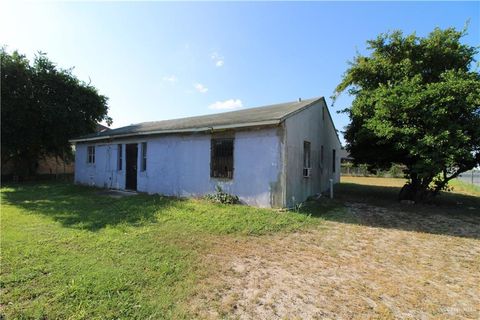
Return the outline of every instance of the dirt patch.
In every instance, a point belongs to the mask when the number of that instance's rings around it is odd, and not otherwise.
[[[217,240],[211,253],[206,258],[216,271],[214,277],[206,278],[191,305],[197,316],[204,318],[275,319],[307,319],[330,318],[340,319],[365,318],[405,318],[426,319],[431,318],[480,319],[480,224],[478,219],[458,227],[459,236],[463,231],[469,235],[463,237],[405,230],[407,228],[382,227],[327,221],[320,228],[306,232],[261,237],[234,239],[227,237]],[[357,203],[347,203],[348,210],[361,221],[365,219],[392,219],[392,225],[397,225],[405,220],[405,213]],[[433,230],[447,226],[458,225],[458,221],[450,220],[443,216],[433,216],[420,223],[430,223]]]

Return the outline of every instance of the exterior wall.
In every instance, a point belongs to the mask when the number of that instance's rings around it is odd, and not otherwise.
[[[139,143],[138,154],[138,161],[140,165],[141,153],[140,143],[147,142],[147,171],[141,172],[139,164],[137,175],[137,190],[142,192],[153,193],[175,196],[199,196],[216,191],[214,186],[219,185],[224,191],[239,196],[240,200],[247,204],[261,207],[282,206],[284,197],[281,174],[282,166],[282,143],[283,131],[276,127],[256,130],[240,131],[235,132],[234,149],[234,174],[231,180],[210,178],[210,146],[211,134],[185,135],[167,135],[134,140],[120,140],[107,144],[96,144],[95,165],[87,165],[87,146],[92,144],[77,144],[75,167],[75,179],[76,183],[121,189],[125,189],[125,146],[123,150],[123,162],[122,171],[117,171],[117,144],[122,143]]]
[[[333,179],[334,183],[340,182],[340,153],[341,145],[334,128],[328,109],[323,100],[315,104],[291,116],[285,120],[285,155],[286,159],[285,164],[286,186],[286,206],[290,207],[305,200],[310,196],[323,192],[329,189],[329,179]],[[307,178],[303,177],[303,142],[308,140],[311,144],[311,176]],[[337,169],[333,173],[333,161],[332,150],[336,150],[335,164]],[[321,148],[322,144],[324,149],[324,159],[322,165],[321,158]],[[322,108],[326,108],[322,117]]]
[[[118,144],[116,143],[107,144],[103,143],[89,144],[82,144],[76,144],[75,163],[75,183],[107,188],[120,189],[125,189],[125,148],[123,148],[123,163],[121,172],[117,170],[117,158]],[[95,164],[87,164],[87,146],[91,145],[95,145]]]

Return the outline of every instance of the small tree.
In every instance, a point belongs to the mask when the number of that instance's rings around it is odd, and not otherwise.
[[[21,176],[27,176],[35,173],[38,160],[47,156],[53,156],[65,160],[71,157],[72,151],[69,139],[81,135],[94,132],[98,122],[105,120],[110,124],[112,119],[107,115],[108,109],[107,98],[99,94],[94,87],[79,80],[72,74],[71,70],[60,69],[42,53],[38,54],[32,64],[22,55],[17,52],[10,54],[0,47],[1,73],[1,150],[2,164],[9,162],[14,163],[14,174]]]
[[[401,193],[399,198],[420,201],[437,194],[441,190],[446,188],[449,181],[480,163],[480,76],[477,70],[471,70],[477,48],[463,44],[460,41],[466,30],[459,32],[452,28],[442,30],[437,28],[426,37],[421,38],[413,34],[405,36],[399,31],[380,35],[374,40],[368,41],[369,56],[357,55],[344,75],[342,82],[336,87],[336,95],[346,91],[355,97],[352,106],[344,111],[348,113],[351,123],[347,126],[345,134],[348,150],[357,163],[368,163],[371,167],[388,168],[393,163],[403,164],[406,168],[405,173],[408,180]]]

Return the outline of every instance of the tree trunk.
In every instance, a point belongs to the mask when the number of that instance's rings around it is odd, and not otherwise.
[[[429,189],[429,185],[432,179],[424,178],[425,179],[420,179],[415,175],[412,174],[411,181],[405,184],[402,188],[399,194],[399,201],[405,200],[414,201],[415,203],[424,202],[429,199],[436,195],[436,193]]]

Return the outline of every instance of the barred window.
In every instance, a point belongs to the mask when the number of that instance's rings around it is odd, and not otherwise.
[[[118,171],[120,171],[122,170],[123,158],[123,146],[122,144],[118,144],[118,149],[117,161],[118,161],[117,165]]]
[[[142,158],[141,167],[141,171],[146,171],[147,167],[147,144],[148,143],[144,142],[141,144]]]
[[[95,162],[95,146],[88,146],[87,149],[87,163],[90,164],[94,164]]]
[[[211,177],[216,178],[220,178],[233,179],[233,157],[234,139],[211,139]]]

